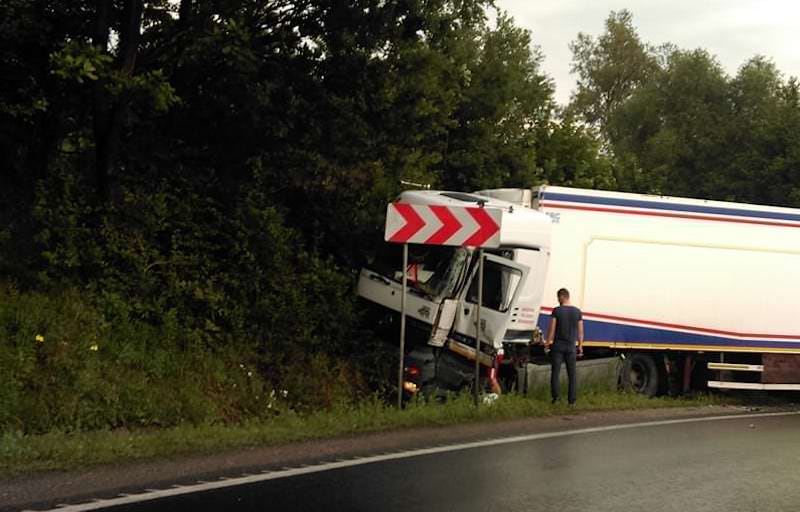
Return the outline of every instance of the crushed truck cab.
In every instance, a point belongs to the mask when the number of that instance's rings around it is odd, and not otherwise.
[[[372,264],[362,269],[358,284],[358,295],[388,311],[390,320],[400,312],[403,271],[407,276],[406,312],[408,324],[406,392],[412,393],[422,390],[429,394],[459,390],[472,385],[474,361],[477,357],[482,366],[484,380],[495,381],[504,354],[526,350],[536,331],[550,251],[551,219],[545,214],[507,202],[473,194],[437,191],[407,191],[398,197],[396,202],[421,205],[480,206],[501,210],[502,214],[499,249],[484,250],[484,294],[480,317],[480,352],[476,354],[476,314],[478,290],[477,276],[479,251],[469,247],[411,245],[409,249],[409,265],[404,271],[397,247],[388,243]]]

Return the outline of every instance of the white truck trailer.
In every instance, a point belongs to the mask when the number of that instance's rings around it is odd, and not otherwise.
[[[480,191],[470,198],[486,200],[486,205],[513,211],[510,215],[531,214],[546,215],[551,221],[548,238],[542,226],[536,243],[526,245],[523,232],[494,256],[530,268],[518,294],[512,296],[505,334],[488,347],[486,365],[498,367],[497,354],[523,354],[529,347],[536,325],[545,330],[558,288],[565,287],[571,290],[573,302],[584,311],[587,357],[614,352],[626,356],[620,380],[625,387],[647,394],[685,391],[692,386],[726,388],[780,390],[800,390],[800,228],[800,210],[764,206],[545,186],[533,189],[501,189]],[[438,379],[442,349],[434,349],[428,357],[436,362],[432,371],[429,363],[423,379]],[[536,260],[524,252],[531,245],[539,248]],[[448,327],[446,321],[438,326],[439,332]],[[538,348],[526,353],[535,359]],[[430,198],[443,193],[426,191]],[[397,311],[385,301],[374,300]]]
[[[587,346],[609,348],[628,355],[625,368],[626,385],[650,395],[670,387],[688,388],[695,367],[710,369],[709,387],[783,390],[800,389],[800,251],[800,210],[746,204],[551,187],[530,190],[491,190],[484,194],[526,206],[549,215],[553,221],[552,253],[544,292],[545,302],[542,311],[546,314],[558,287],[571,287],[576,304],[584,310]]]

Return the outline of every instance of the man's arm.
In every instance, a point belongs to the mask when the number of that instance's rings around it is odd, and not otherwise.
[[[551,321],[548,328],[547,336],[545,340],[545,350],[548,350],[552,346],[556,328],[556,324],[557,320],[555,317],[551,317]]]
[[[581,355],[583,354],[584,330],[583,320],[579,320],[578,325],[578,354]]]

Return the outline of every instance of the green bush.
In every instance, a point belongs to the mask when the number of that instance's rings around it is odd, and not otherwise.
[[[120,198],[102,209],[86,203],[88,187],[82,180],[54,172],[38,190],[35,213],[39,226],[37,242],[41,257],[31,260],[31,268],[39,264],[38,279],[23,292],[6,285],[0,295],[0,334],[8,348],[0,358],[11,383],[0,394],[0,427],[40,432],[50,429],[85,429],[244,420],[278,414],[290,407],[298,409],[325,407],[370,392],[360,369],[372,365],[376,349],[361,350],[357,323],[352,274],[305,250],[298,234],[286,226],[280,213],[259,190],[243,191],[231,209],[215,197],[214,182],[188,182],[180,176],[154,182],[130,181],[120,185]],[[369,379],[379,375],[370,367]]]
[[[94,305],[90,294],[73,289],[52,293],[22,292],[5,283],[0,288],[0,373],[4,376],[0,390],[0,430],[34,433],[126,427],[173,426],[181,424],[231,423],[251,419],[265,419],[298,406],[326,406],[344,399],[352,399],[353,382],[358,382],[345,363],[320,355],[295,362],[281,388],[276,388],[259,369],[266,363],[257,350],[243,351],[233,343],[226,346],[206,346],[191,340],[181,342],[182,334],[168,315],[164,322],[157,326],[133,317],[122,301],[105,299],[105,311]]]

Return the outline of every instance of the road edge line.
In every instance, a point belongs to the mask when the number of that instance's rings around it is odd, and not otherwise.
[[[238,486],[368,464],[442,453],[561,437],[590,434],[629,429],[715,421],[800,415],[800,410],[750,414],[735,414],[690,418],[684,418],[602,426],[551,432],[521,435],[417,449],[318,464],[210,482],[192,484],[104,499],[98,499],[90,502],[42,510],[37,512],[80,512],[98,510],[114,506],[133,504],[146,501]]]

